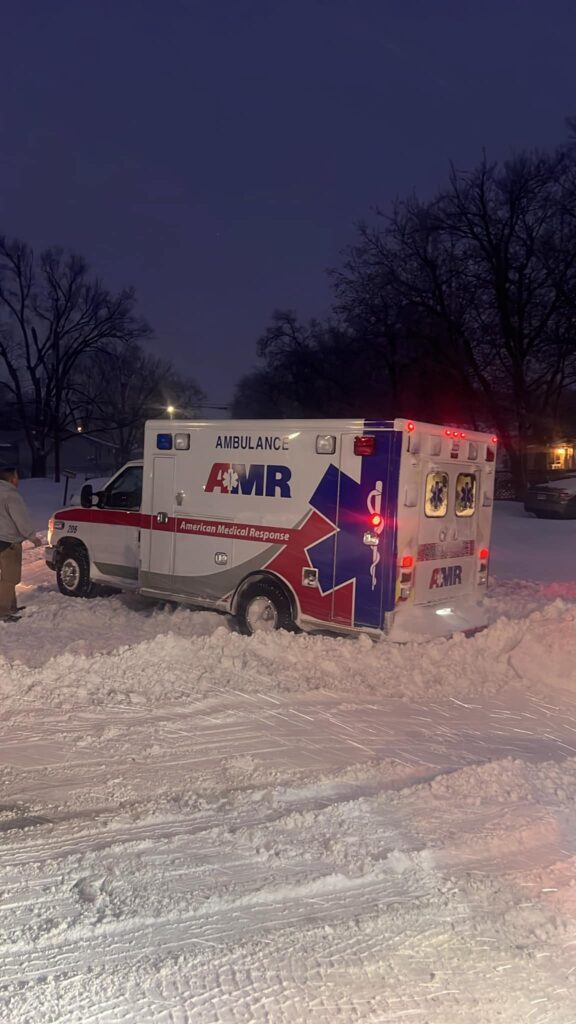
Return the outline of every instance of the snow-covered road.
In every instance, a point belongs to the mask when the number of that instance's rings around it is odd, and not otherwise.
[[[28,556],[23,592],[28,608],[20,624],[0,627],[0,894],[0,1019],[3,1024],[230,1024],[339,1021],[366,1024],[574,1024],[576,1020],[576,595],[565,544],[576,539],[576,524],[545,524],[519,518],[516,507],[499,510],[493,569],[501,575],[488,600],[492,625],[480,635],[418,646],[373,645],[370,641],[284,635],[243,638],[218,614],[172,610],[133,598],[115,596],[82,603],[63,599],[35,552]]]

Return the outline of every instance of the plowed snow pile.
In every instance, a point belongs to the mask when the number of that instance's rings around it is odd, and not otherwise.
[[[576,539],[576,523],[549,524],[520,518],[516,506],[499,508],[487,630],[476,636],[402,647],[326,637],[281,634],[245,639],[220,615],[164,607],[120,595],[78,603],[61,597],[35,552],[28,556],[23,592],[28,607],[20,624],[0,626],[0,868],[1,922],[0,1020],[5,1024],[216,1024],[360,1022],[364,1024],[573,1024],[576,1020],[576,591],[566,566]]]

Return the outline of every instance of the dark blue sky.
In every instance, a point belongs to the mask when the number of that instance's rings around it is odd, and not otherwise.
[[[293,307],[305,315],[325,313],[331,297],[323,269],[338,262],[340,249],[352,240],[356,221],[412,188],[426,195],[445,179],[449,158],[464,167],[476,162],[484,145],[494,158],[526,145],[550,145],[564,139],[564,116],[576,112],[576,5],[573,0],[299,0],[51,0],[24,0],[3,7],[0,108],[0,230],[40,246],[56,243],[79,250],[111,287],[134,283],[144,312],[158,333],[157,348],[196,377],[214,403],[229,399],[236,379],[255,363],[255,341],[274,307]]]

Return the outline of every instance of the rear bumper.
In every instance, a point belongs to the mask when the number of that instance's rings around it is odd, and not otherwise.
[[[395,611],[389,628],[388,639],[395,642],[421,642],[436,638],[447,637],[459,632],[472,633],[484,628],[487,624],[487,614],[480,599],[471,598],[466,600],[461,599],[452,603],[448,600],[432,604],[410,604],[398,607]]]
[[[55,572],[56,569],[56,548],[52,546],[46,546],[44,550],[45,556],[46,565]]]

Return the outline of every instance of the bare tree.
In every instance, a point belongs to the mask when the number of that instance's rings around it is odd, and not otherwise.
[[[382,320],[377,301],[389,311],[416,310],[434,346],[435,360],[450,370],[454,382],[468,398],[471,411],[480,405],[485,423],[496,427],[508,451],[519,492],[526,483],[526,446],[531,439],[544,439],[555,431],[563,397],[576,381],[576,193],[573,162],[566,152],[551,155],[525,154],[502,166],[483,164],[469,174],[452,170],[449,186],[427,205],[413,198],[401,203],[381,228],[364,228],[336,282],[341,315],[374,319],[376,327]]]
[[[51,248],[37,258],[25,243],[0,237],[0,361],[4,369],[2,384],[15,404],[31,453],[33,475],[45,475],[47,456],[54,451],[56,480],[60,474],[60,446],[62,435],[75,419],[75,413],[70,390],[79,362],[85,355],[113,342],[129,343],[148,337],[151,329],[135,315],[135,294],[129,288],[112,295],[97,278],[90,278],[87,265],[81,257]]]
[[[204,394],[195,382],[181,376],[169,362],[147,354],[135,341],[124,344],[116,343],[87,355],[79,364],[79,371],[72,383],[71,398],[75,413],[85,428],[99,431],[118,446],[120,461],[127,461],[141,445],[145,419],[164,416],[168,406],[173,405],[180,416],[194,417],[204,400]]]

